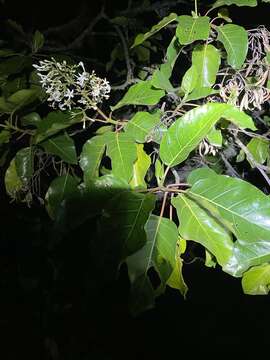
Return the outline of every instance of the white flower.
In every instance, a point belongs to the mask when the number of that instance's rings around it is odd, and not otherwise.
[[[74,97],[74,90],[67,89],[66,94],[65,92],[64,97],[68,98],[68,100],[69,100]]]
[[[76,83],[82,88],[84,87],[84,83],[88,81],[89,79],[89,74],[85,72],[81,73],[80,72],[78,76],[76,76],[76,80],[77,78]]]

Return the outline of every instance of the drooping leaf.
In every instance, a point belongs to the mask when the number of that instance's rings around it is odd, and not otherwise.
[[[94,179],[98,177],[99,173],[99,169],[101,160],[105,150],[105,137],[101,135],[97,135],[88,140],[84,145],[80,157],[80,166],[84,173],[84,181],[86,185],[93,181]]]
[[[247,147],[252,156],[256,162],[260,164],[264,164],[267,159],[268,159],[270,155],[269,150],[269,141],[259,138],[252,138],[248,144],[247,143]],[[247,159],[250,163],[251,166],[254,167],[254,164],[247,157]]]
[[[236,108],[229,104],[215,103],[209,103],[193,109],[177,120],[169,129],[162,139],[160,149],[160,157],[164,163],[170,166],[176,165],[182,162],[187,158],[191,151],[195,149],[204,137],[206,137],[218,120],[222,117],[228,118],[231,121],[240,127],[246,127],[255,128],[252,119],[247,115]]]
[[[185,15],[183,15],[178,18],[179,23],[176,30],[176,34],[179,40],[180,44],[185,45],[189,44],[197,40],[207,40],[209,36],[210,28],[210,21],[209,17],[205,16],[194,17]]]
[[[144,34],[138,34],[135,39],[134,43],[131,48],[132,48],[141,44],[147,39],[152,36],[163,28],[165,27],[172,22],[177,20],[178,17],[177,16],[175,13],[171,13],[171,14],[166,17],[165,17],[157,24],[152,27],[150,31]]]
[[[270,206],[269,197],[263,193],[254,186],[242,180],[222,175],[217,175],[213,171],[205,169],[199,169],[193,171],[188,179],[188,183],[192,184],[192,188],[188,191],[188,195],[201,206],[206,209],[234,234],[237,240],[234,244],[233,255],[225,270],[235,276],[241,276],[243,272],[252,266],[261,264],[270,259]]]
[[[55,155],[58,156],[64,161],[71,164],[77,164],[77,156],[74,142],[72,138],[66,133],[64,135],[60,135],[52,137],[40,143],[39,145],[42,146],[45,151],[49,154]]]
[[[220,54],[218,50],[214,46],[210,44],[206,44],[204,45],[197,45],[194,49],[192,55],[192,65],[196,67],[198,75],[197,87],[201,88],[206,87],[210,87],[215,84],[217,72],[218,72],[221,60]]]
[[[181,87],[185,94],[186,95],[190,94],[194,89],[196,86],[198,79],[198,74],[197,69],[195,66],[191,66],[187,71],[183,77]]]
[[[187,240],[192,240],[198,242],[211,252],[216,258],[218,262],[221,266],[227,265],[232,255],[233,245],[232,237],[229,231],[217,220],[190,198],[184,195],[180,195],[172,199],[172,205],[176,208],[180,224],[179,229],[180,235]]]
[[[13,198],[16,198],[17,193],[21,191],[23,188],[23,184],[19,176],[18,176],[15,163],[15,159],[13,159],[10,163],[10,164],[5,174],[5,186],[7,194]]]
[[[82,116],[83,115],[79,114],[73,116],[70,112],[64,111],[66,112],[60,111],[52,111],[44,118],[42,120],[38,125],[37,123],[37,131],[35,139],[35,143],[38,143],[55,134],[62,130],[67,128],[72,125],[81,121],[82,120]]]
[[[253,267],[243,274],[242,283],[242,287],[245,294],[252,295],[266,295],[269,293],[270,287],[270,264],[264,264],[257,266]]]
[[[154,105],[158,103],[159,101],[165,94],[164,90],[158,90],[153,88],[151,82],[152,81],[142,81],[137,84],[133,85],[129,88],[127,92],[124,96],[115,106],[111,107],[113,111],[122,107],[126,105]]]
[[[31,177],[33,174],[33,160],[34,162],[33,155],[33,151],[32,147],[27,147],[22,149],[17,152],[15,158],[16,172],[22,183],[22,184],[26,185],[29,181]]]
[[[227,54],[227,58],[228,64],[232,66],[235,69],[240,69],[245,61],[248,49],[248,35],[246,30],[242,27],[238,25],[232,24],[228,24],[217,27],[218,32],[218,36],[217,40],[221,42],[224,46],[226,50]]]
[[[106,133],[107,154],[110,158],[112,163],[112,174],[116,177],[124,179],[128,182],[131,180],[133,173],[133,165],[137,158],[137,153],[136,146],[132,138],[126,133],[120,133],[117,132],[113,133]]]
[[[212,9],[226,5],[228,6],[232,5],[236,5],[241,7],[242,6],[248,6],[253,7],[257,6],[257,0],[218,0],[213,4]]]
[[[146,142],[148,138],[155,126],[156,126],[160,123],[161,113],[162,112],[158,111],[152,114],[148,112],[137,112],[127,124],[124,129],[126,133],[127,134],[137,142],[142,143]]]
[[[137,154],[137,159],[133,165],[133,176],[130,182],[131,188],[146,188],[147,186],[144,179],[149,168],[151,164],[151,160],[150,156],[146,154],[143,148],[143,144],[136,144]]]
[[[159,276],[161,283],[159,291],[164,290],[166,283],[170,276],[175,266],[176,260],[175,251],[176,253],[176,245],[178,238],[178,232],[175,223],[167,219],[155,215],[151,215],[145,226],[145,230],[147,234],[147,241],[141,249],[127,258],[128,271],[130,280],[132,285],[135,283],[137,289],[136,296],[141,296],[144,292],[145,287],[148,282],[148,270],[153,267]],[[142,308],[139,310],[142,311],[146,309]],[[139,303],[143,306],[143,302]]]
[[[74,197],[78,196],[78,181],[72,176],[68,174],[56,178],[52,181],[48,189],[45,197],[46,205],[46,209],[49,215],[52,219],[56,219],[59,210],[62,202],[70,199]]]

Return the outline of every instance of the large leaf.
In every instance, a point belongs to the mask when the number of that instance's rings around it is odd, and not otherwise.
[[[163,137],[160,148],[160,157],[164,163],[170,166],[176,165],[182,162],[187,158],[191,151],[195,149],[201,141],[211,130],[217,121],[222,117],[228,118],[231,121],[240,127],[247,127],[255,129],[252,119],[247,115],[231,105],[219,103],[209,103],[202,106],[200,106],[188,112],[174,123]]]
[[[107,154],[110,158],[112,163],[112,174],[116,177],[124,179],[128,182],[131,180],[133,173],[133,165],[137,158],[137,153],[136,146],[132,138],[128,134],[115,132],[115,133],[106,133]]]
[[[16,172],[23,184],[27,184],[31,178],[31,177],[33,173],[33,151],[32,147],[27,147],[22,149],[17,152],[15,158]]]
[[[48,115],[44,118],[43,118],[41,122],[37,124],[37,131],[35,139],[35,142],[38,143],[55,134],[62,130],[67,128],[72,125],[81,121],[82,119],[82,115],[80,114],[71,114],[71,112],[55,111],[48,113]]]
[[[235,69],[240,69],[245,61],[248,49],[248,35],[246,30],[242,27],[238,25],[232,24],[225,24],[227,25],[217,27],[218,32],[218,36],[217,40],[219,40],[224,46],[226,50],[227,54],[227,60],[228,64],[232,66]]]
[[[204,45],[197,45],[194,49],[192,55],[192,65],[196,67],[198,75],[197,87],[210,87],[215,84],[217,72],[218,72],[221,60],[220,54],[218,50],[214,46],[210,44],[206,44]]]
[[[122,107],[126,105],[154,105],[158,103],[159,101],[165,94],[164,90],[158,90],[153,88],[152,85],[151,81],[143,81],[130,87],[127,92],[124,96],[115,106],[111,107],[113,111]]]
[[[78,182],[75,178],[68,174],[56,178],[52,181],[48,189],[45,197],[46,203],[46,209],[49,215],[52,219],[56,219],[62,202],[78,196]]]
[[[249,6],[253,7],[257,6],[257,0],[218,0],[213,4],[212,9],[226,5],[228,6],[232,5],[243,6]]]
[[[146,188],[147,186],[144,179],[149,168],[151,164],[151,157],[145,153],[144,149],[142,144],[136,144],[137,152],[137,159],[135,162],[133,166],[133,176],[130,182],[131,187],[134,188]]]
[[[83,147],[80,157],[80,166],[84,173],[84,180],[85,184],[91,183],[94,179],[98,177],[99,173],[99,169],[101,160],[105,150],[105,137],[101,135],[93,137],[86,142]]]
[[[150,31],[143,34],[142,33],[137,35],[135,39],[134,43],[131,48],[132,48],[141,44],[147,39],[152,36],[163,28],[165,27],[172,22],[177,20],[178,16],[174,13],[171,13],[171,14],[166,17],[165,17],[157,24],[152,27]]]
[[[180,44],[185,45],[189,44],[197,40],[207,40],[209,36],[210,28],[210,21],[209,17],[205,16],[201,17],[194,17],[186,15],[183,15],[178,17],[179,23],[176,30],[176,34],[179,40]]]
[[[137,112],[127,124],[124,129],[126,133],[127,134],[137,142],[142,143],[146,142],[153,129],[160,123],[161,114],[159,110],[157,112],[150,114],[152,113],[144,112]]]
[[[152,266],[158,274],[161,282],[160,290],[164,290],[167,281],[171,274],[176,262],[175,256],[176,250],[176,245],[178,238],[178,232],[175,223],[168,219],[160,217],[152,214],[146,224],[145,228],[147,235],[147,241],[141,249],[127,258],[128,271],[131,284],[136,284],[136,292],[133,291],[135,297],[141,297],[144,292],[145,287],[148,282],[148,271]],[[142,311],[146,309],[142,308],[141,309],[137,309],[137,311]],[[136,303],[139,300],[135,299]],[[143,306],[142,301],[141,304]]]
[[[254,267],[251,268],[251,269],[244,273],[242,280],[242,284],[243,290],[245,294],[254,295],[265,295],[269,293],[270,287],[270,264],[262,264],[262,265]]]
[[[269,197],[263,193],[254,186],[242,180],[222,175],[216,175],[213,171],[205,169],[194,170],[188,180],[193,186],[188,192],[189,196],[207,210],[229,229],[235,236],[237,240],[234,244],[233,255],[228,265],[225,270],[235,276],[241,276],[243,272],[253,265],[259,265],[270,260],[270,206]]]
[[[50,154],[58,156],[64,161],[71,164],[77,164],[77,156],[74,142],[72,138],[67,134],[66,133],[63,135],[61,135],[49,138],[41,143],[40,144],[48,154]]]
[[[218,263],[222,266],[227,265],[232,255],[233,245],[232,237],[230,233],[219,221],[209,214],[210,213],[200,206],[195,201],[184,195],[180,195],[172,199],[172,205],[176,208],[180,224],[179,229],[180,235],[187,240],[192,240],[197,242],[204,246],[208,250],[216,257]]]

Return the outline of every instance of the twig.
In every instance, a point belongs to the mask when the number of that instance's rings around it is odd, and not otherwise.
[[[227,169],[228,174],[231,176],[238,177],[236,178],[241,178],[241,177],[238,173],[233,167],[230,163],[226,158],[223,153],[220,153],[220,156],[224,163]]]

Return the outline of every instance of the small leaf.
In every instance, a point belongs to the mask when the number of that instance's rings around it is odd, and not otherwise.
[[[216,147],[222,147],[222,140],[223,140],[221,131],[216,129],[217,128],[214,128],[208,133],[207,138],[208,142],[212,145]]]
[[[33,165],[34,167],[33,161],[34,163],[33,154],[34,156],[32,147],[27,147],[22,149],[17,152],[15,158],[16,172],[22,183],[22,184],[27,185],[33,174]]]
[[[210,87],[215,84],[217,72],[218,72],[221,61],[220,53],[213,45],[209,44],[203,45],[197,45],[194,49],[192,55],[192,65],[196,67],[198,75],[197,87]]]
[[[147,188],[147,186],[144,179],[149,168],[151,164],[151,160],[150,156],[146,154],[143,148],[143,144],[136,144],[137,152],[137,159],[134,164],[133,167],[133,176],[130,182],[131,188]]]
[[[10,139],[11,135],[10,131],[6,129],[3,129],[0,133],[0,147],[1,149],[1,145],[8,143]]]
[[[198,74],[197,70],[195,66],[191,66],[187,71],[183,77],[182,81],[181,88],[184,92],[187,95],[191,93],[194,89],[196,86],[198,79]]]
[[[162,163],[161,163],[159,159],[157,159],[155,163],[155,174],[157,181],[157,182],[159,186],[161,185],[161,181],[164,175],[164,167]]]
[[[131,48],[132,48],[141,44],[147,39],[152,36],[163,28],[165,27],[172,22],[177,20],[178,17],[177,16],[175,13],[171,13],[169,16],[165,17],[157,24],[152,27],[150,31],[144,34],[138,34],[135,39],[134,43]]]
[[[226,5],[228,6],[232,5],[236,5],[241,7],[242,6],[248,6],[253,7],[257,6],[257,0],[218,0],[213,4],[212,9]]]
[[[39,114],[35,112],[33,112],[26,115],[21,118],[21,122],[23,126],[33,126],[37,127],[42,120]]]
[[[155,113],[143,112],[137,112],[127,124],[124,129],[126,133],[127,134],[137,142],[141,143],[145,143],[147,140],[153,129],[160,123],[161,115],[160,111],[156,111]]]
[[[218,94],[220,92],[217,90],[215,90],[209,87],[196,87],[192,92],[192,93],[187,96],[186,101],[190,101],[199,100],[199,99],[204,98],[210,95]]]
[[[176,30],[176,34],[179,40],[180,44],[185,45],[189,44],[197,40],[207,40],[209,36],[210,28],[210,21],[209,17],[205,16],[201,17],[201,16],[195,18],[191,16],[183,15],[178,17],[179,24]]]
[[[115,106],[111,107],[112,111],[113,111],[122,107],[126,105],[154,105],[158,103],[159,101],[165,94],[164,90],[159,90],[152,88],[152,86],[151,81],[143,81],[130,87],[127,92],[124,96]]]
[[[18,176],[15,163],[15,159],[13,159],[10,163],[10,164],[5,174],[5,186],[7,194],[13,198],[16,198],[17,193],[21,191],[23,188],[23,184],[19,176]]]
[[[256,162],[260,164],[264,164],[265,162],[269,157],[270,156],[269,151],[269,141],[259,138],[254,138],[248,143],[247,147],[249,151],[253,157]],[[254,165],[247,157],[247,159],[252,167],[254,167]]]
[[[90,139],[84,144],[80,158],[80,166],[84,173],[84,182],[86,185],[91,183],[93,180],[99,176],[99,169],[101,160],[105,150],[105,136],[99,135]]]
[[[38,31],[35,31],[32,42],[32,52],[34,53],[38,52],[38,50],[42,48],[44,44],[45,39],[43,34],[37,30]]]
[[[116,132],[116,133],[106,133],[107,155],[111,158],[112,166],[112,173],[115,177],[124,179],[128,182],[130,181],[133,175],[133,165],[137,158],[137,153],[136,146],[132,138],[128,134],[124,133],[120,133]]]
[[[243,274],[242,283],[242,287],[245,294],[252,295],[266,295],[269,293],[270,287],[270,264],[264,264],[254,267],[253,267]]]
[[[242,27],[238,25],[232,24],[225,24],[227,25],[217,27],[218,32],[218,36],[217,40],[221,42],[224,46],[226,50],[228,58],[227,57],[228,64],[232,66],[235,69],[240,69],[245,61],[248,49],[248,35],[246,30]]]
[[[7,102],[12,109],[12,111],[18,110],[18,109],[30,104],[35,101],[37,100],[38,95],[37,90],[33,89],[23,89],[21,90],[20,90],[11,95],[7,100]]]
[[[71,164],[77,164],[77,156],[74,142],[72,138],[68,135],[66,133],[63,135],[56,136],[48,139],[39,144],[48,154],[50,154],[58,156],[64,161]]]

